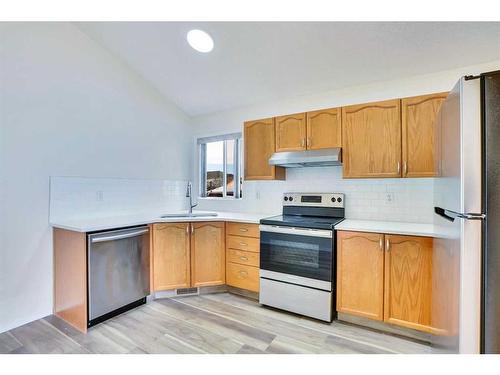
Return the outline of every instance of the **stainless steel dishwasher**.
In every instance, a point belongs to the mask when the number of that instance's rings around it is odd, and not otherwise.
[[[142,226],[131,228],[88,234],[88,323],[89,327],[127,310],[145,303],[146,297],[150,292],[150,261],[149,230],[147,226]]]

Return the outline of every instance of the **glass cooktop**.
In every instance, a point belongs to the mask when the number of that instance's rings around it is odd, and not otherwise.
[[[333,217],[305,216],[301,215],[278,215],[272,217],[261,219],[259,223],[267,225],[287,226],[303,228],[322,229],[333,229],[334,226],[344,220],[343,218]]]

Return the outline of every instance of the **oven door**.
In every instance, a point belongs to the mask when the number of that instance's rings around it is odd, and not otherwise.
[[[324,230],[260,225],[260,269],[265,270],[288,274],[313,279],[331,282],[333,262],[332,258],[333,248],[333,244],[332,240],[333,234],[333,230]]]

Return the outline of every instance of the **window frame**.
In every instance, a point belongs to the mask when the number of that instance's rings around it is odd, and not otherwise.
[[[231,133],[222,135],[199,138],[197,140],[199,172],[199,198],[220,199],[242,199],[241,188],[241,174],[243,169],[242,164],[242,149],[243,145],[242,140],[242,132],[237,133]],[[206,194],[206,178],[207,174],[206,157],[206,147],[207,143],[215,142],[219,142],[223,140],[223,192],[222,197],[208,197]],[[227,141],[229,141],[234,139],[234,146],[233,150],[234,160],[234,174],[233,178],[234,184],[234,192],[232,196],[227,194]]]

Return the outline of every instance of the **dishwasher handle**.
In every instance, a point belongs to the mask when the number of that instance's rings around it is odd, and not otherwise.
[[[118,233],[119,234],[105,236],[95,237],[91,238],[91,243],[95,243],[118,240],[123,239],[139,236],[141,235],[149,232],[149,228],[144,228],[146,229],[136,230],[132,232]]]

